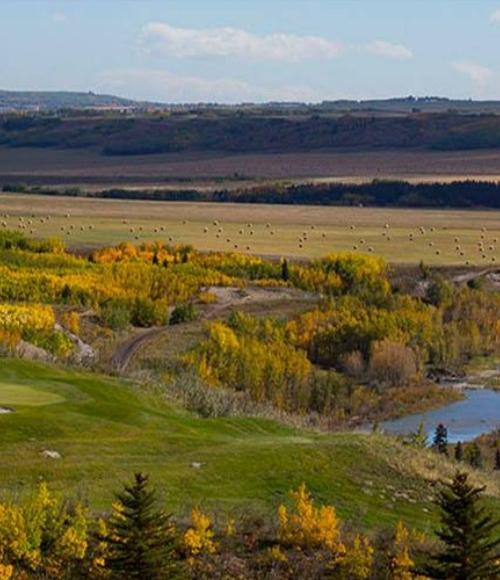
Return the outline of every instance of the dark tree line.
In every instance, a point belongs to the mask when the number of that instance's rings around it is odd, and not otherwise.
[[[211,191],[202,191],[192,188],[164,191],[147,190],[109,189],[89,194],[75,187],[62,191],[36,186],[30,187],[20,184],[7,184],[2,187],[3,192],[33,193],[51,195],[89,196],[103,198],[166,201],[195,201],[245,203],[265,203],[299,205],[401,207],[480,208],[500,208],[500,183],[470,180],[447,183],[411,183],[404,181],[374,180],[366,183],[354,184],[347,183],[282,185],[272,184],[248,188],[222,189]]]

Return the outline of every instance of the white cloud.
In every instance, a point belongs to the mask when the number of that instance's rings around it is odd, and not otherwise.
[[[500,24],[500,9],[496,9],[490,16],[490,21],[496,24]]]
[[[378,56],[398,60],[405,60],[413,57],[412,51],[403,45],[391,43],[383,40],[376,40],[365,47],[371,53]]]
[[[58,23],[62,23],[66,21],[66,16],[64,13],[60,12],[56,12],[51,15],[51,17],[53,22]]]
[[[177,57],[191,57],[208,56],[223,57],[230,56],[260,60],[287,61],[293,62],[316,58],[324,58],[329,59],[338,56],[341,51],[341,44],[316,36],[303,36],[280,33],[275,33],[267,35],[256,35],[241,29],[231,28],[194,29],[173,27],[166,23],[158,22],[152,22],[143,27],[141,37],[143,43]]]
[[[453,63],[453,68],[457,71],[467,76],[475,84],[480,88],[483,88],[493,75],[493,71],[487,67],[477,63],[467,60],[464,60]]]
[[[112,92],[138,99],[173,103],[204,102],[236,103],[245,102],[259,102],[276,100],[285,101],[309,101],[318,100],[317,96],[309,87],[295,86],[287,86],[275,88],[263,87],[242,80],[229,78],[209,79],[196,76],[179,75],[156,69],[124,69],[107,72],[101,75],[98,84],[98,89],[107,92]]]

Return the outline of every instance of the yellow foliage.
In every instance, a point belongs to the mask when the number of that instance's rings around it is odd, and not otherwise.
[[[75,311],[67,311],[62,314],[62,325],[68,330],[75,335],[80,335],[80,315]]]
[[[63,570],[68,570],[73,563],[84,559],[88,546],[88,516],[85,509],[77,503],[70,513],[62,502],[50,494],[45,482],[39,486],[37,494],[22,506],[0,504],[0,559],[7,568],[15,563],[17,567],[29,573],[35,573],[43,576],[60,577]]]
[[[278,510],[279,528],[279,537],[282,542],[300,547],[325,548],[331,551],[336,561],[341,561],[345,555],[345,547],[341,541],[340,522],[333,506],[326,506],[316,507],[303,482],[296,491],[291,491],[290,495],[294,502],[293,510],[289,511],[284,505],[280,505]]]
[[[212,304],[216,302],[217,302],[217,297],[214,293],[207,291],[203,291],[199,293],[198,298],[202,304]]]
[[[13,577],[14,571],[14,567],[11,565],[0,564],[0,580],[9,580]]]
[[[283,563],[288,561],[287,555],[283,552],[280,546],[274,546],[268,550],[268,552],[270,559],[276,562],[278,562]]]
[[[347,551],[344,559],[342,563],[342,569],[346,576],[350,580],[365,580],[370,578],[373,560],[374,549],[366,536],[356,535],[351,545]]]
[[[50,306],[32,305],[0,304],[0,329],[10,333],[18,333],[22,334],[27,331],[32,332],[40,332],[52,330],[55,323],[55,318],[53,310]]]
[[[214,322],[209,327],[207,340],[183,357],[184,362],[194,367],[199,375],[209,384],[215,386],[223,384],[236,390],[248,392],[255,401],[269,400],[280,409],[300,410],[304,408],[307,396],[312,367],[305,354],[282,340],[279,329],[269,321],[259,321],[248,316],[241,315],[237,320],[235,330],[223,322]]]
[[[191,527],[184,533],[184,545],[187,551],[192,557],[204,553],[213,554],[217,549],[217,544],[213,541],[214,533],[212,529],[212,523],[210,517],[202,512],[198,507],[193,507],[191,517]]]
[[[109,547],[108,543],[109,531],[106,522],[102,518],[98,518],[96,526],[95,535],[97,537],[97,541],[93,551],[89,572],[89,578],[106,578],[110,576],[110,571],[106,569],[106,560],[109,555]]]
[[[225,535],[228,537],[233,537],[236,533],[236,523],[234,519],[235,518],[228,518],[226,522],[225,531]]]
[[[414,565],[414,562],[410,554],[410,535],[408,529],[404,526],[403,522],[399,521],[395,529],[393,544],[393,554],[391,560],[391,564],[392,580],[413,580],[417,577],[411,572]]]
[[[21,335],[19,331],[11,331],[0,329],[0,345],[6,348],[7,350],[12,351],[17,345],[21,339]]]

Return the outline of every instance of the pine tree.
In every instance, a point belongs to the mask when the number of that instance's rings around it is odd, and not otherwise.
[[[499,521],[494,522],[490,516],[486,515],[485,508],[480,505],[483,488],[478,488],[469,484],[467,480],[467,474],[457,472],[452,482],[448,484],[439,492],[437,502],[441,512],[441,528],[436,534],[442,542],[444,549],[435,555],[422,572],[434,579],[459,580],[471,580],[492,578],[498,578],[500,573],[500,538],[498,532]]]
[[[286,282],[287,281],[289,280],[289,269],[288,260],[284,259],[281,264],[281,276],[282,280]]]
[[[448,439],[447,428],[441,423],[436,427],[433,442],[433,446],[439,453],[447,455],[448,453]]]
[[[149,488],[147,475],[136,473],[133,485],[126,485],[121,493],[117,494],[118,503],[114,505],[114,511],[109,523],[109,534],[107,538],[109,550],[106,566],[111,572],[113,577],[134,579],[138,578],[151,580],[178,577],[178,565],[175,559],[175,531],[169,515],[155,508],[156,498],[154,490]]]
[[[428,439],[426,431],[424,422],[420,422],[420,423],[416,431],[409,434],[408,442],[412,447],[423,449],[427,447],[428,443]]]
[[[463,459],[463,446],[461,442],[462,441],[458,441],[455,447],[454,452],[454,457],[457,462],[461,462]]]
[[[497,449],[495,453],[495,458],[494,469],[496,470],[500,470],[500,449]]]

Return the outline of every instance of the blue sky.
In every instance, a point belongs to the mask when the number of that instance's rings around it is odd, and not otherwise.
[[[500,98],[500,0],[141,0],[0,0],[0,88],[24,90],[89,90],[114,93],[135,98],[176,102],[210,101],[229,102],[283,100],[315,101],[344,98],[376,98],[406,95],[436,95],[460,98]]]

